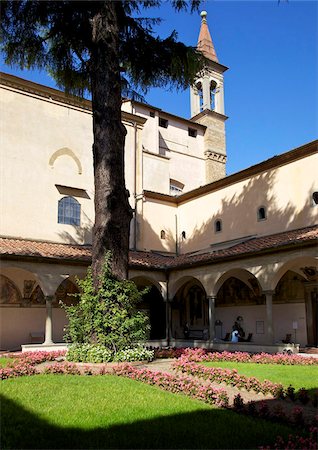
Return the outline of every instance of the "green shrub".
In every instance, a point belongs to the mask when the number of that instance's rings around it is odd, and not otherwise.
[[[115,354],[109,349],[101,345],[89,344],[73,344],[69,346],[66,357],[67,361],[78,362],[104,363],[112,361],[122,362],[143,361],[151,361],[154,357],[154,351],[148,350],[140,344],[134,347],[121,350]]]
[[[113,360],[113,355],[111,351],[107,348],[103,346],[90,344],[73,344],[69,346],[68,351],[66,357],[67,361],[78,362],[106,363]]]
[[[99,345],[105,347],[115,354],[120,351],[128,347],[134,347],[134,343],[146,341],[150,327],[148,318],[146,314],[137,310],[137,305],[142,299],[144,292],[140,292],[134,282],[127,280],[117,280],[112,274],[110,268],[110,254],[108,254],[105,260],[100,280],[100,287],[97,292],[94,291],[91,268],[90,267],[84,280],[76,280],[82,292],[78,294],[79,300],[79,304],[72,306],[63,305],[69,322],[67,326],[64,338],[67,342],[83,344],[90,344]]]
[[[120,351],[115,355],[114,360],[120,362],[124,362],[143,361],[147,360],[148,361],[152,361],[154,358],[154,351],[152,350],[148,350],[144,347],[140,345],[137,346],[132,348],[130,348],[124,349]]]

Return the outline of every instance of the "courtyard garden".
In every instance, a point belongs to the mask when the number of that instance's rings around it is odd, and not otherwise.
[[[199,350],[187,349],[176,353],[178,358],[135,363],[75,363],[66,361],[65,352],[41,352],[18,354],[11,358],[1,358],[1,449],[40,448],[46,449],[83,448],[101,449],[108,448],[229,448],[246,449],[253,448],[316,449],[317,420],[316,415],[316,387],[318,359],[278,355],[260,355],[257,363],[247,354],[218,354]],[[302,382],[296,386],[284,385],[276,381],[280,373],[292,378],[295,369],[304,370]],[[267,376],[269,367],[274,370],[272,379]],[[160,361],[170,370],[160,371]],[[248,358],[243,362],[234,361]],[[245,400],[246,392],[250,397]]]
[[[77,305],[64,306],[68,317],[68,324],[65,337],[70,344],[67,351],[19,353],[0,358],[1,402],[1,449],[139,449],[143,448],[156,449],[317,449],[317,395],[318,359],[287,355],[250,355],[246,353],[217,353],[199,349],[182,349],[154,350],[145,348],[141,343],[146,339],[149,325],[147,316],[135,308],[143,296],[131,281],[117,281],[111,274],[106,260],[100,287],[97,292],[93,289],[91,271],[79,284],[81,291]]]

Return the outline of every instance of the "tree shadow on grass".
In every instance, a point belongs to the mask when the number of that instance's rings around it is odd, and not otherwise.
[[[4,396],[1,396],[1,449],[75,449],[79,448],[100,449],[138,449],[142,448],[163,449],[195,448],[214,449],[242,449],[257,448],[261,445],[273,445],[278,434],[286,438],[288,434],[292,432],[290,428],[261,420],[243,416],[227,410],[219,409],[213,409],[207,406],[198,411],[157,417],[145,420],[138,420],[128,423],[87,429],[71,427],[62,427],[54,424],[54,417],[51,423]]]

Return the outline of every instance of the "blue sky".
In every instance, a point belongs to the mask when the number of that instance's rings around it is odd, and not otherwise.
[[[317,138],[318,124],[318,69],[318,3],[314,1],[245,1],[226,1],[210,0],[202,2],[201,10],[205,9],[208,13],[207,19],[219,62],[230,68],[225,74],[225,112],[229,117],[226,124],[228,157],[227,170],[228,175]],[[188,45],[196,45],[201,21],[199,13],[175,13],[167,0],[162,7],[148,14],[154,17],[161,17],[163,21],[158,28],[159,36],[166,37],[174,28],[178,33],[179,39]],[[179,92],[173,90],[151,89],[145,97],[147,102],[172,113],[188,118],[190,114],[189,91]],[[54,87],[54,82],[43,73],[14,70],[2,64],[3,71]]]

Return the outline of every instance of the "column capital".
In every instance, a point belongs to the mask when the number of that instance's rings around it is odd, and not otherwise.
[[[217,296],[215,295],[207,295],[206,297],[209,301],[211,299],[212,300],[216,300],[217,298]]]
[[[267,296],[268,295],[273,295],[275,294],[275,290],[265,290],[261,291]]]

